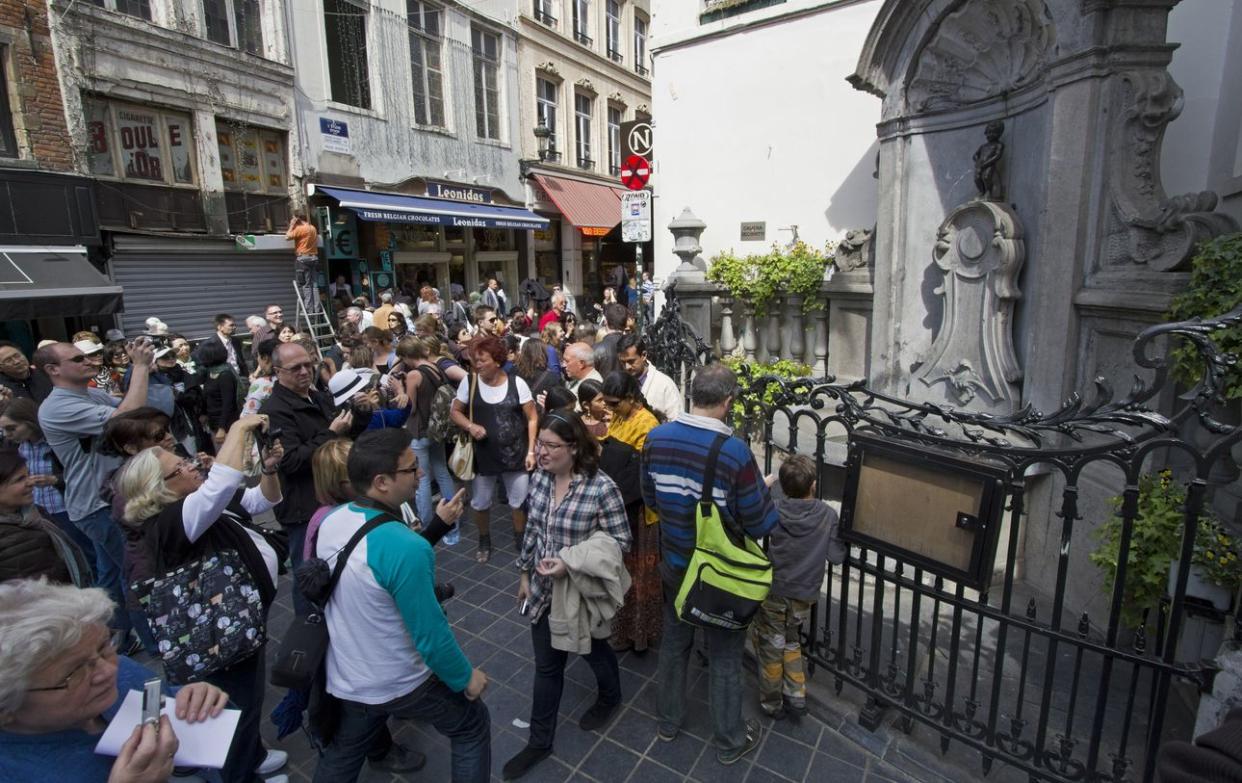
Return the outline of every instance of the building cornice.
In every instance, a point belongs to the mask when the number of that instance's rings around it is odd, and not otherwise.
[[[596,71],[615,81],[623,81],[639,92],[650,95],[651,89],[651,79],[640,76],[630,67],[615,62],[609,58],[540,23],[524,11],[518,16],[519,24],[518,43],[532,43],[553,52],[582,67]]]

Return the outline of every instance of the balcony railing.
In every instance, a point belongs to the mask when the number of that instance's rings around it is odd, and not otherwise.
[[[641,64],[635,63],[634,69],[637,74],[641,76],[649,76],[649,70]]]
[[[594,168],[594,161],[588,157],[579,157],[577,161],[578,163],[578,167],[585,170],[589,170]]]
[[[579,43],[589,47],[593,44],[593,39],[580,30],[574,30],[574,39]]]
[[[609,164],[609,172],[610,176],[620,176],[620,166],[615,164]]]
[[[609,49],[607,53],[609,58],[613,61],[617,63],[623,63],[623,55],[618,51],[614,49]]]
[[[553,29],[557,28],[558,20],[548,12],[538,8],[536,8],[534,14],[536,20],[545,25]]]

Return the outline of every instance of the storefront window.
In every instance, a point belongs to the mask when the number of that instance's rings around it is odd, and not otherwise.
[[[87,99],[84,103],[87,123],[87,149],[89,170],[93,175],[115,176],[115,169],[111,150],[112,134],[109,123],[107,105],[101,102]]]
[[[193,175],[192,158],[193,152],[191,144],[191,120],[188,116],[165,114],[165,120],[169,142],[170,160],[172,167],[173,180],[178,183],[187,184],[192,184],[194,180]]]
[[[132,108],[120,108],[115,111],[117,132],[119,143],[121,166],[125,178],[158,182],[165,180],[160,149],[159,116],[155,111]]]
[[[223,181],[226,190],[283,195],[287,193],[287,184],[284,134],[251,127],[240,123],[218,120],[216,126]]]
[[[188,115],[154,108],[113,103],[85,96],[83,102],[86,123],[86,145],[89,170],[93,175],[151,183],[193,185],[195,181],[192,120]]]
[[[465,229],[461,227],[451,227],[445,227],[445,239],[447,244],[450,248],[456,246],[464,247],[465,241]]]
[[[390,224],[389,228],[395,240],[397,249],[407,251],[437,249],[439,244],[440,230],[439,226],[432,226],[416,224]]]
[[[474,246],[476,250],[488,251],[516,250],[512,229],[474,229]]]

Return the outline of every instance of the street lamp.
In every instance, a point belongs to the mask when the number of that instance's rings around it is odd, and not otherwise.
[[[538,159],[523,159],[519,160],[520,168],[520,175],[524,180],[529,174],[531,169],[536,165],[555,158],[556,154],[555,148],[552,138],[552,132],[549,127],[541,123],[533,129],[537,142]]]

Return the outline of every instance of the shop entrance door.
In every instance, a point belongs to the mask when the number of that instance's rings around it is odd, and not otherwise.
[[[442,301],[447,301],[449,285],[449,266],[450,254],[446,252],[427,252],[397,251],[392,253],[398,288],[404,288],[408,285],[416,297],[423,284],[429,284],[438,289]]]

